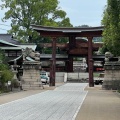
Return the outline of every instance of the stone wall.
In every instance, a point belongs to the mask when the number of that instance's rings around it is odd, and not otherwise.
[[[103,82],[103,86],[102,87],[106,89],[112,89],[116,90],[120,88],[120,70],[106,70],[105,73],[104,81]]]
[[[120,89],[120,62],[118,61],[108,61],[104,63],[106,64],[104,66],[105,70],[105,74],[103,83],[102,87],[105,89],[111,90],[109,89],[111,89],[115,90]]]
[[[22,86],[23,91],[24,90],[33,89],[41,89],[42,86],[43,88],[40,77],[39,65],[40,67],[40,62],[32,62],[28,61],[30,62],[24,62],[23,65],[23,74],[21,82]]]

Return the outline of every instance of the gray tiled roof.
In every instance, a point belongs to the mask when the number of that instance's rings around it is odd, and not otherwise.
[[[20,42],[16,40],[15,41],[12,37],[12,35],[8,34],[0,34],[0,40],[3,40],[10,43],[15,44],[20,44]]]
[[[6,44],[12,46],[17,47],[19,46],[12,43],[8,42],[4,40],[1,40],[1,37],[0,39],[0,43]]]
[[[50,31],[55,32],[69,33],[78,33],[90,31],[103,31],[104,27],[105,26],[93,27],[84,27],[86,28],[80,27],[59,27],[45,26],[31,24],[32,29],[38,31],[47,31],[52,32]]]

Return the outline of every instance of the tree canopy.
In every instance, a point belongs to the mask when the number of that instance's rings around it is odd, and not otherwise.
[[[70,20],[67,16],[66,18],[66,12],[60,9],[59,5],[58,7],[59,1],[57,0],[0,0],[4,3],[1,5],[1,9],[8,8],[8,9],[4,16],[3,21],[5,21],[9,19],[11,19],[11,27],[12,29],[8,32],[14,34],[14,36],[17,36],[17,39],[21,39],[26,41],[31,42],[32,39],[36,37],[33,36],[37,36],[37,32],[36,35],[34,30],[33,32],[30,26],[32,24],[48,26],[58,26],[63,27],[73,26],[70,24]]]
[[[105,26],[103,34],[104,44],[105,47],[116,56],[119,56],[120,54],[120,0],[107,0],[107,5],[105,9],[103,18],[102,23]]]

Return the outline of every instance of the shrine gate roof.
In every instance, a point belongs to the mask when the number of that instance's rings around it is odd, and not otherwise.
[[[44,36],[59,37],[67,37],[71,34],[76,36],[77,37],[84,37],[93,36],[91,37],[101,36],[102,34],[102,32],[104,28],[103,26],[95,27],[84,27],[86,28],[80,27],[55,27],[45,26],[35,25],[31,25],[32,29],[40,33],[40,35]]]

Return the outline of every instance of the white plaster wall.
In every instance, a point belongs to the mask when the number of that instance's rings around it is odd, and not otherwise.
[[[84,79],[89,78],[89,73],[67,73],[67,79]]]
[[[74,80],[79,79],[84,79],[89,78],[89,73],[75,73],[71,72],[73,73],[60,72],[56,72],[56,76],[55,77],[56,83],[63,82],[67,82],[67,79],[76,79]],[[48,73],[49,75],[49,72]]]
[[[64,82],[64,76],[65,72],[56,72],[55,77],[56,82],[55,80],[55,82],[59,83],[60,82]],[[49,76],[51,75],[49,74],[51,73],[47,72]]]
[[[64,73],[66,72],[56,72],[56,82],[60,83],[58,82],[64,82]]]

